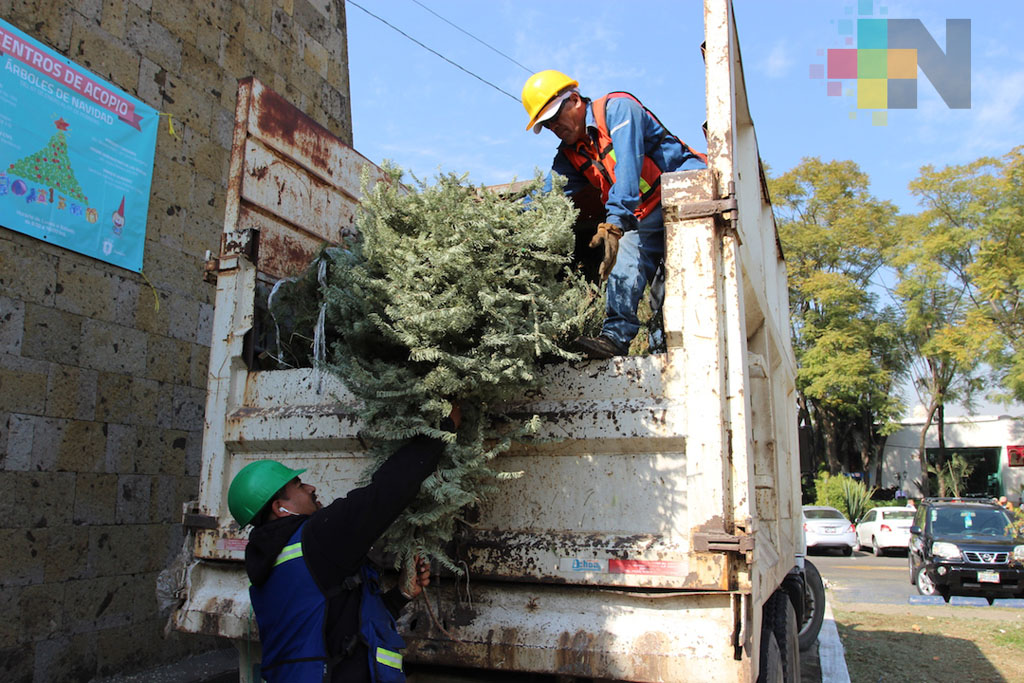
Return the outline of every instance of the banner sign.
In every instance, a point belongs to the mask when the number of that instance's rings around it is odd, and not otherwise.
[[[142,262],[159,112],[85,70],[0,19],[0,225],[117,266],[139,272]]]

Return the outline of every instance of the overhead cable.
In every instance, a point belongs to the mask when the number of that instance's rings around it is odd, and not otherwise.
[[[433,49],[424,44],[382,18],[371,12],[353,0],[347,0],[348,3],[358,8],[367,14],[388,26],[408,39],[451,64],[461,70],[509,97],[518,103],[519,98],[491,82],[472,72]]]
[[[456,29],[475,40],[489,49],[500,55],[521,68],[529,74],[536,72],[523,65],[511,57],[455,24],[428,7],[418,0],[411,0],[416,4]]]

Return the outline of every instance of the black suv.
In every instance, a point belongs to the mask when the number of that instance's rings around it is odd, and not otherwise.
[[[990,605],[995,598],[1024,597],[1024,539],[1013,536],[1010,515],[994,501],[944,498],[928,498],[921,503],[913,521],[908,556],[911,583],[916,585],[921,595],[940,595],[948,602],[951,595],[978,596],[986,598]]]

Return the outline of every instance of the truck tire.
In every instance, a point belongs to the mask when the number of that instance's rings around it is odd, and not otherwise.
[[[800,679],[799,663],[799,641],[796,611],[786,590],[780,589],[774,592],[765,604],[763,614],[763,631],[766,626],[771,632],[778,646],[783,666],[783,680],[789,683],[799,683]]]
[[[822,580],[819,572],[813,563],[805,559],[804,564],[804,602],[803,619],[799,629],[799,650],[808,650],[817,639],[823,621],[825,604],[825,592]]]
[[[762,626],[761,650],[757,683],[783,683],[784,679],[783,662],[777,640],[770,629]]]

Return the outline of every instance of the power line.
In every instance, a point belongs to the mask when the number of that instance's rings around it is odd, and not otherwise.
[[[463,29],[417,0],[411,0],[416,4],[456,29],[498,54],[502,56],[525,71],[529,74],[533,74],[536,70],[532,70],[517,61],[474,35]]]
[[[451,64],[461,70],[502,93],[519,103],[519,98],[487,80],[463,67],[440,53],[424,44],[390,23],[365,8],[352,0],[347,0],[348,3],[358,8],[367,14],[388,26],[408,39]]]

